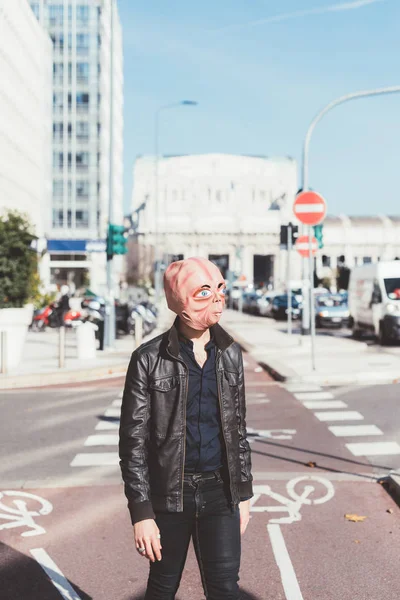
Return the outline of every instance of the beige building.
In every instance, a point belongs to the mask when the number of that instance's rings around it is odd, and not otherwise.
[[[226,276],[229,270],[239,276],[244,276],[248,282],[263,283],[281,278],[281,264],[279,246],[279,234],[280,224],[287,207],[292,205],[297,188],[297,163],[291,158],[273,158],[217,154],[202,155],[164,157],[160,159],[156,170],[154,157],[138,158],[134,167],[134,185],[132,203],[133,212],[142,205],[138,232],[141,244],[152,247],[159,245],[159,257],[168,262],[174,257],[203,256],[217,262]],[[143,265],[143,269],[149,271],[149,265]]]

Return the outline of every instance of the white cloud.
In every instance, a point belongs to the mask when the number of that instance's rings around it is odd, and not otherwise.
[[[251,21],[246,23],[222,27],[217,29],[210,30],[211,33],[217,33],[228,31],[236,31],[248,28],[260,26],[272,23],[276,23],[284,21],[313,15],[324,14],[331,12],[341,12],[359,9],[360,8],[380,2],[384,2],[387,0],[354,0],[349,2],[336,4],[328,6],[301,10],[287,13],[283,13],[263,19]]]

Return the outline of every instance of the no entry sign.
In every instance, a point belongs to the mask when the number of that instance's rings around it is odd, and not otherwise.
[[[326,214],[326,203],[323,197],[318,193],[311,191],[306,191],[298,194],[294,203],[294,213],[297,219],[302,223],[308,225],[316,225],[322,222]]]
[[[304,257],[309,257],[309,237],[305,235],[298,237],[295,246],[300,255]],[[315,256],[317,252],[318,248],[318,242],[316,238],[312,237],[311,241],[312,249],[312,255]]]

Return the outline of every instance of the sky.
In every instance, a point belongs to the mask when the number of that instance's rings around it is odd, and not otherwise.
[[[154,154],[154,114],[160,106],[185,100],[197,100],[198,106],[181,106],[162,113],[160,128],[160,154],[188,154],[221,153],[295,157],[300,167],[303,140],[311,120],[325,105],[342,95],[361,90],[400,85],[400,0],[204,0],[195,3],[184,0],[118,0],[124,38],[125,118],[124,182],[126,211],[131,205],[133,163],[137,156]],[[400,93],[352,101],[333,109],[317,126],[310,145],[309,185],[327,199],[329,214],[369,215],[374,214],[400,214]]]

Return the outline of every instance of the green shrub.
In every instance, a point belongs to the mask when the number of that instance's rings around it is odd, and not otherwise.
[[[32,226],[27,217],[16,211],[11,211],[0,217],[0,308],[23,307],[33,295],[36,283],[37,263],[37,254],[31,247],[31,243],[36,237],[32,230]]]

